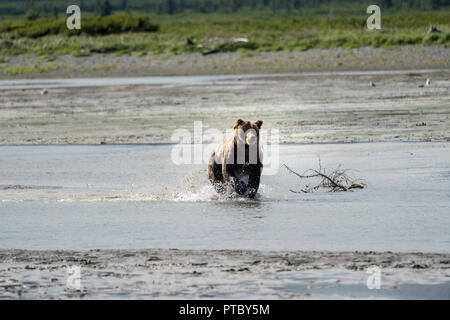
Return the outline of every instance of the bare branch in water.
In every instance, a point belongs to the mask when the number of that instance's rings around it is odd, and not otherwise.
[[[309,169],[302,173],[296,172],[290,168],[285,164],[281,167],[285,167],[288,171],[290,173],[300,178],[300,180],[317,178],[319,181],[316,185],[312,186],[306,185],[300,192],[290,189],[291,192],[296,193],[309,193],[317,190],[321,188],[328,189],[333,192],[340,191],[347,191],[353,189],[360,188],[364,188],[365,184],[361,182],[357,182],[351,179],[347,173],[348,170],[344,170],[339,168],[335,170],[328,174],[325,169],[322,168],[321,163],[319,158],[319,170]]]

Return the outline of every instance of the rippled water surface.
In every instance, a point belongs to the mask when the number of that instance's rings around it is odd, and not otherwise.
[[[171,160],[172,145],[94,145],[0,146],[0,248],[55,249],[128,248],[162,248],[300,250],[374,250],[450,252],[449,212],[450,204],[450,144],[443,142],[422,143],[381,143],[294,145],[280,145],[279,165],[285,164],[299,171],[317,167],[319,157],[324,168],[344,167],[352,170],[350,174],[367,182],[367,189],[338,193],[322,192],[307,194],[290,192],[299,190],[298,179],[281,167],[275,175],[263,175],[259,199],[254,201],[238,198],[217,197],[207,180],[204,165],[175,165]]]

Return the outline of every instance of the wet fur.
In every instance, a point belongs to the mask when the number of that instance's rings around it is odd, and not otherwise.
[[[263,166],[262,161],[262,153],[260,148],[259,131],[263,122],[260,120],[254,122],[244,121],[239,118],[234,127],[234,136],[223,141],[213,153],[210,158],[207,169],[208,177],[217,192],[222,194],[227,192],[228,187],[231,187],[237,194],[246,196],[250,198],[254,198],[259,188],[261,175]],[[241,129],[245,132],[249,129],[255,130],[257,137],[256,147],[257,153],[257,163],[253,164],[249,164],[249,154],[250,146],[245,142],[245,164],[237,164],[236,158],[236,154],[238,139],[237,130]],[[226,154],[230,155],[234,157],[234,164],[226,164]],[[242,180],[242,176],[248,176],[248,184]],[[218,163],[216,160],[219,156],[222,160],[222,163]]]

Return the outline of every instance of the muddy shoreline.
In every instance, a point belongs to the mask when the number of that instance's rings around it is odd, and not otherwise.
[[[110,299],[125,298],[130,299],[153,298],[157,299],[174,298],[238,298],[260,298],[308,299],[321,298],[424,298],[450,298],[450,281],[449,277],[450,255],[435,253],[350,252],[331,252],[283,251],[271,252],[239,250],[179,250],[175,249],[60,251],[7,250],[1,249],[0,254],[0,298],[5,299],[9,298],[42,299],[92,299],[103,298]],[[380,290],[369,290],[366,285],[367,269],[374,265],[380,268],[382,276]],[[67,286],[67,266],[79,266],[81,271],[80,290]],[[429,293],[436,292],[435,297]]]
[[[111,77],[205,75],[300,72],[319,71],[377,70],[422,69],[435,69],[448,68],[450,60],[450,48],[441,45],[429,46],[418,45],[387,48],[376,48],[366,47],[350,49],[339,48],[327,49],[312,49],[305,51],[281,51],[275,52],[221,53],[205,56],[198,53],[174,55],[165,54],[156,55],[149,53],[143,56],[103,54],[95,54],[84,57],[76,57],[67,55],[57,56],[23,56],[3,57],[4,62],[0,63],[0,79],[70,78]]]

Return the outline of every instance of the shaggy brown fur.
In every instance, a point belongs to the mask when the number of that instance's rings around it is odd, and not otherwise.
[[[233,127],[234,131],[233,137],[224,140],[212,154],[209,161],[207,170],[209,179],[218,193],[226,193],[227,186],[231,186],[238,194],[247,196],[250,198],[254,198],[258,190],[263,166],[262,161],[262,151],[260,147],[260,137],[259,132],[263,122],[262,120],[251,122],[238,119]]]

